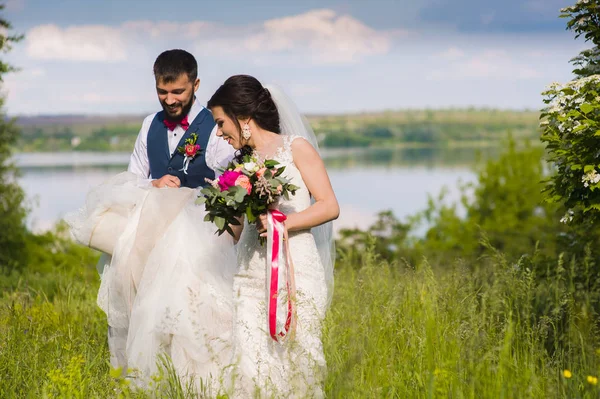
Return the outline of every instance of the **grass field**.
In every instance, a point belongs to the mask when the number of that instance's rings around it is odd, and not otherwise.
[[[537,283],[525,265],[507,263],[500,254],[481,260],[481,268],[475,270],[459,263],[431,266],[425,261],[418,265],[386,264],[366,250],[359,260],[338,259],[334,300],[324,327],[324,340],[329,372],[325,387],[329,398],[594,398],[600,395],[597,379],[600,372],[598,333],[593,326],[597,321],[587,301],[567,277],[569,265],[559,259],[557,266],[563,273],[552,283]],[[96,254],[74,245],[66,245],[61,263],[46,266],[43,272],[26,272],[5,277],[2,283],[4,291],[0,300],[0,398],[85,398],[146,397],[130,390],[125,381],[112,377],[108,361],[105,317],[94,303],[99,281],[94,266]],[[187,397],[167,373],[157,385],[155,394],[159,397]],[[548,303],[543,318],[534,318],[534,305]],[[561,330],[567,332],[557,337],[558,326],[566,321]]]

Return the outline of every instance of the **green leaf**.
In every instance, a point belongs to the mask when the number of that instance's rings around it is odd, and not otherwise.
[[[571,170],[581,170],[582,168],[582,166],[577,164],[572,165],[570,166]]]
[[[232,229],[228,224],[226,227],[225,225],[225,230],[233,237],[235,237],[235,235]]]
[[[112,378],[118,378],[122,376],[122,367],[114,368],[111,367],[109,373]]]
[[[586,212],[593,209],[596,210],[600,210],[600,204],[592,204],[589,206],[584,208],[584,212]]]
[[[214,222],[218,229],[223,230],[223,229],[225,225],[225,219],[221,217],[217,216],[214,218]]]
[[[595,165],[585,165],[584,169],[584,173],[587,173],[593,171],[595,169]]]
[[[246,216],[248,220],[249,223],[253,223],[256,219],[256,218],[252,212],[251,208],[249,207],[247,208],[246,209]]]
[[[580,105],[580,108],[583,113],[587,114],[592,111],[593,111],[595,107],[587,103],[584,103]]]
[[[574,133],[587,129],[589,127],[587,123],[586,125],[585,123],[574,128],[572,131]]]
[[[234,198],[235,202],[240,203],[242,203],[247,194],[247,192],[244,188],[237,186],[234,191]]]
[[[208,201],[207,200],[206,197],[201,196],[196,199],[195,204],[199,205],[204,204]]]

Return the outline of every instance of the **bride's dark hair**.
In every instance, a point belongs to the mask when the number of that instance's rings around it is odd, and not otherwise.
[[[228,117],[232,119],[236,126],[241,139],[241,127],[238,118],[242,119],[250,118],[261,128],[276,133],[281,133],[278,111],[269,91],[254,77],[247,75],[234,75],[227,79],[216,91],[207,103],[207,107],[212,110],[215,106],[220,106]],[[249,146],[243,146],[238,155],[238,160],[244,155],[253,152]]]

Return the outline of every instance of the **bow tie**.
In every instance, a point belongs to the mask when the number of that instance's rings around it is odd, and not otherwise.
[[[185,130],[189,129],[188,115],[186,115],[182,120],[178,122],[172,121],[165,119],[163,121],[164,125],[170,130],[172,131],[179,125]]]

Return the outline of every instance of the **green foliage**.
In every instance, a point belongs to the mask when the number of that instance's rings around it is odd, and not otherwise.
[[[517,150],[511,138],[503,155],[497,159],[489,161],[480,169],[476,183],[462,186],[462,207],[466,215],[460,218],[456,204],[447,205],[442,202],[430,201],[428,208],[423,214],[425,220],[430,227],[427,231],[424,238],[418,245],[424,252],[433,254],[437,252],[444,257],[460,257],[474,259],[486,252],[486,246],[481,244],[481,240],[484,236],[493,247],[501,251],[510,259],[516,259],[529,252],[539,242],[540,250],[551,256],[557,256],[556,242],[560,234],[564,229],[558,221],[556,205],[545,202],[542,194],[544,173],[543,152],[538,148],[526,148]]]
[[[543,111],[543,133],[540,139],[546,143],[550,161],[555,168],[555,174],[547,181],[548,201],[564,204],[569,210],[562,221],[580,224],[585,220],[598,220],[600,215],[600,182],[598,152],[600,145],[600,95],[597,90],[600,83],[600,75],[591,75],[568,83],[564,85],[554,84],[545,93],[547,106]]]
[[[577,38],[583,35],[585,39],[595,45],[593,48],[584,50],[576,57],[570,61],[576,66],[574,74],[580,77],[585,77],[600,73],[600,2],[597,0],[578,0],[576,4],[562,9],[561,14],[561,18],[569,18],[567,25],[567,29],[574,31]]]
[[[24,191],[16,184],[17,170],[10,162],[11,150],[16,141],[19,131],[12,120],[8,119],[3,109],[4,99],[0,97],[0,272],[22,267],[27,261],[27,253],[25,249],[26,230],[25,219],[27,212],[24,206]],[[20,40],[21,36],[9,35],[5,33],[12,28],[7,21],[0,17],[0,26],[3,30],[0,34],[0,52],[6,52],[10,50],[12,44]],[[5,73],[13,71],[14,67],[0,60],[0,81]],[[0,6],[1,11],[5,6]]]
[[[586,225],[595,226],[600,219],[600,177],[598,173],[600,166],[598,149],[600,142],[600,95],[598,91],[600,80],[599,48],[600,42],[600,4],[598,0],[579,0],[574,6],[563,8],[561,17],[568,18],[567,29],[574,31],[577,37],[582,36],[594,45],[593,49],[584,51],[572,61],[577,67],[573,72],[579,78],[562,85],[554,82],[544,93],[546,106],[542,111],[542,130],[541,141],[546,144],[549,154],[549,159],[556,171],[547,182],[548,201],[562,204],[568,209],[561,221],[578,226]]]
[[[432,147],[458,143],[473,145],[477,144],[498,145],[508,129],[520,138],[537,138],[539,134],[537,122],[538,113],[470,109],[468,110],[389,111],[383,113],[312,117],[310,121],[324,147],[391,147],[395,146],[418,147]]]

